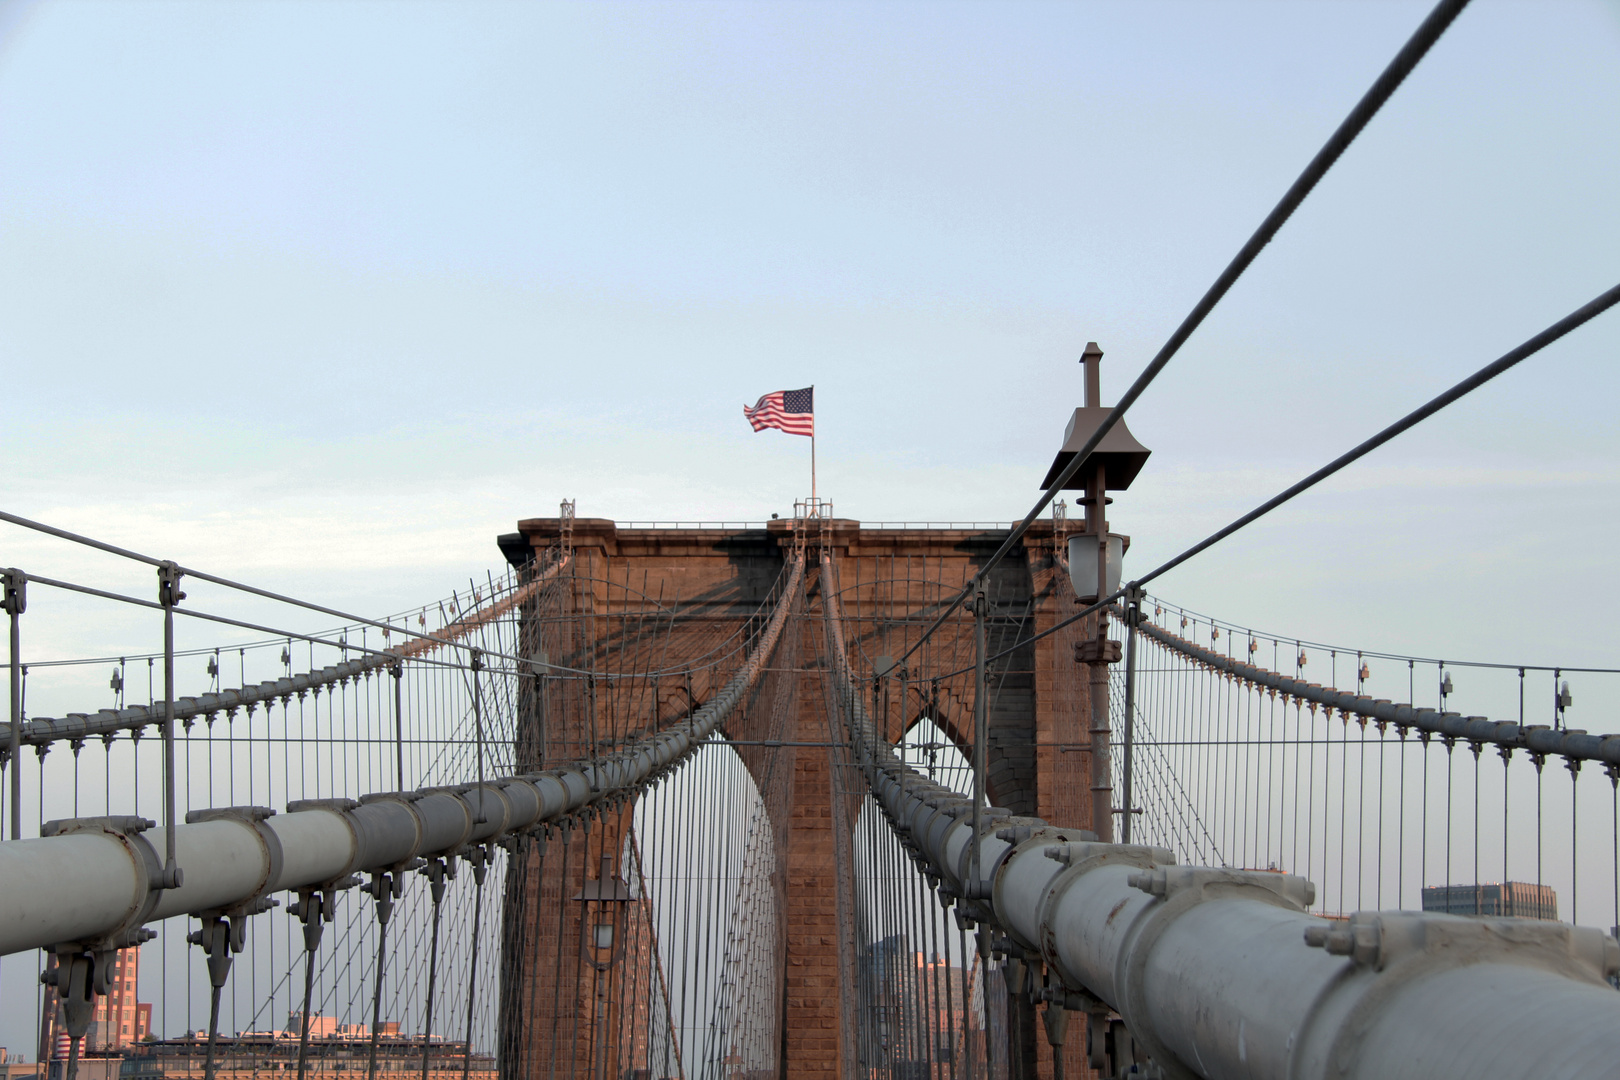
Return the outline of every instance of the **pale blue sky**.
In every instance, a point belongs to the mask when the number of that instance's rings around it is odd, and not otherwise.
[[[858,519],[1012,519],[1028,508],[1081,389],[1075,360],[1089,338],[1104,345],[1107,399],[1133,377],[1426,12],[1426,4],[38,4],[8,6],[0,53],[0,348],[5,371],[4,504],[13,510],[295,591],[382,611],[438,594],[497,559],[492,536],[573,496],[591,517],[762,519],[807,492],[805,441],[747,429],[739,407],[769,390],[816,383],[822,492]],[[1477,0],[1130,417],[1155,457],[1114,509],[1138,570],[1180,548],[1620,279],[1620,4]],[[1609,555],[1616,523],[1618,315],[1608,316],[1310,497],[1160,583],[1164,593],[1232,618],[1353,644],[1492,658],[1614,661],[1606,614],[1620,598]],[[7,533],[5,561],[148,590],[136,575]],[[35,621],[34,644],[118,651],[114,626],[92,641]],[[1566,617],[1550,627],[1521,614],[1556,597]]]

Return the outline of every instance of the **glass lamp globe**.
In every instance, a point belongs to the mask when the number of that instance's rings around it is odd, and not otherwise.
[[[1091,603],[1097,600],[1098,537],[1094,534],[1079,534],[1068,537],[1069,574],[1076,594],[1083,602]],[[1105,596],[1119,590],[1122,570],[1123,548],[1123,535],[1110,533],[1107,537],[1107,554]]]

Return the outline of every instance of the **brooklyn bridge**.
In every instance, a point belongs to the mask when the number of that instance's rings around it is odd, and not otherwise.
[[[1037,501],[1021,519],[990,522],[855,521],[813,492],[785,515],[749,522],[615,522],[571,501],[488,540],[491,569],[454,592],[381,615],[261,587],[232,574],[1,510],[3,534],[140,573],[145,592],[31,565],[1,572],[9,636],[9,712],[0,727],[0,1011],[38,1038],[0,1053],[0,1080],[474,1080],[838,1077],[848,1080],[1061,1080],[1065,1077],[1348,1078],[1613,1075],[1620,1045],[1620,736],[1573,728],[1575,699],[1606,701],[1620,669],[1410,654],[1289,633],[1286,608],[1265,628],[1184,607],[1159,579],[1620,304],[1620,285],[1596,296],[1172,559],[1140,567],[1110,505],[1153,463],[1124,417],[1463,8],[1447,0],[1434,9],[1116,404],[1104,404],[1101,348],[1082,348],[1071,417],[1048,460],[1028,463]],[[71,654],[71,627],[139,626],[116,656]],[[31,706],[83,692],[73,710]]]
[[[1022,531],[969,526],[864,526],[817,502],[761,526],[634,526],[572,515],[525,520],[498,541],[509,568],[425,608],[232,648],[120,658],[111,707],[11,726],[9,839],[0,848],[4,952],[39,950],[42,1059],[62,1075],[594,1076],[1406,1075],[1441,1059],[1488,1072],[1504,1061],[1586,1067],[1611,1049],[1620,948],[1605,930],[1576,924],[1577,867],[1612,861],[1608,807],[1578,797],[1584,762],[1612,789],[1620,738],[1454,713],[1442,701],[1459,665],[1355,652],[1250,632],[1133,589],[1100,607],[1075,561],[1101,548],[1090,524],[1057,514]],[[223,580],[155,560],[162,617],[230,618],[186,603],[174,582]],[[8,572],[12,610],[63,582]],[[1417,687],[1418,674],[1442,696],[1433,708],[1373,695]],[[139,1003],[127,975],[160,966],[156,1002]],[[1536,807],[1533,851],[1508,820]],[[1566,807],[1570,829],[1540,825],[1545,802]],[[133,694],[141,667],[160,672],[144,704]],[[1535,1030],[1500,1023],[1501,1009],[1536,1016]]]

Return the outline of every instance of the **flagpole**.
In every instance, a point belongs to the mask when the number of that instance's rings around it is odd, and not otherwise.
[[[811,387],[812,394],[811,398],[812,408],[811,455],[812,475],[812,503],[816,502],[816,470],[815,447],[814,408],[814,383]]]

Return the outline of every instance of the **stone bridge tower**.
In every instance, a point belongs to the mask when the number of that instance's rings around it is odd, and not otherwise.
[[[781,1054],[785,1076],[855,1077],[854,966],[848,862],[851,798],[858,796],[858,776],[842,766],[841,733],[831,709],[817,562],[829,555],[837,561],[845,637],[853,670],[868,678],[902,655],[1005,538],[1006,532],[951,528],[873,528],[845,519],[810,519],[798,538],[792,521],[771,521],[766,529],[623,528],[603,519],[527,519],[499,542],[510,563],[522,570],[567,545],[573,552],[564,611],[526,610],[524,648],[570,667],[607,670],[638,649],[650,649],[658,631],[644,616],[650,606],[679,613],[657,646],[669,658],[699,656],[765,603],[797,541],[809,554],[802,613],[779,645],[772,672],[726,735],[745,744],[736,748],[766,801],[776,842],[781,956]],[[1074,650],[1092,631],[1082,622],[1018,651],[996,672],[989,712],[988,781],[992,803],[1071,827],[1089,827],[1088,681]],[[557,941],[576,940],[579,916],[570,902],[599,861],[603,843],[617,844],[630,823],[628,808],[571,837],[569,858],[556,858],[557,838],[543,864],[530,860],[508,906],[505,1044],[529,1062],[592,1053],[556,1035],[558,1012],[596,1010],[589,989],[562,958],[518,932],[541,909],[561,912]],[[678,718],[724,679],[701,673],[660,684],[655,703],[615,701],[613,687],[588,680],[541,680],[519,700],[519,762],[529,767],[588,754],[591,743]],[[927,714],[972,758],[972,619],[960,610],[904,668],[952,677],[921,682],[899,668],[899,679],[872,680],[875,711],[892,742]],[[991,653],[1072,613],[1078,604],[1057,559],[1053,523],[1037,523],[989,580]],[[1050,1052],[1026,1009],[1017,1038],[1035,1074],[1050,1075]],[[1070,1076],[1085,1075],[1078,1049],[1070,1048]],[[530,1068],[512,1080],[538,1080],[546,1073]],[[606,1022],[633,1024],[646,1017],[613,1015]]]

